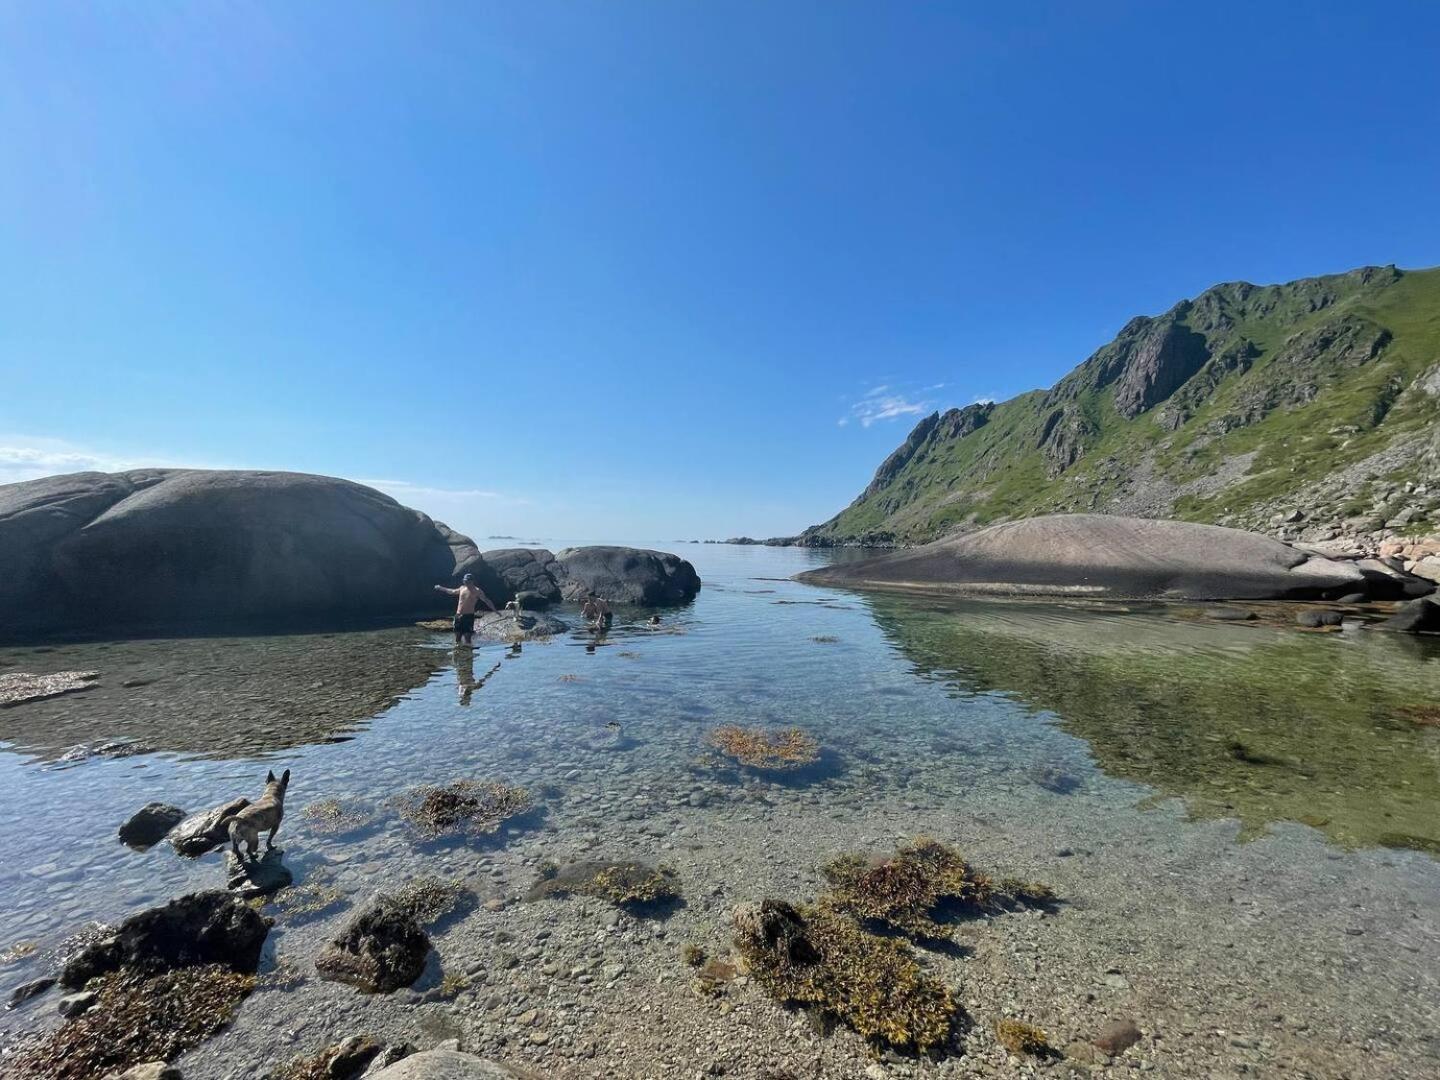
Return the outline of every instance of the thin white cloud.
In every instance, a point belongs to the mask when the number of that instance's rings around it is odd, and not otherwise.
[[[241,466],[177,461],[154,457],[122,457],[57,439],[38,436],[0,434],[0,484],[16,483],[59,474],[89,471],[114,472],[140,468],[245,468]],[[526,506],[526,500],[509,497],[500,492],[470,488],[452,489],[393,479],[358,479],[354,481],[378,489],[408,505],[434,505],[451,510],[482,500],[498,500]]]
[[[455,489],[432,487],[401,480],[381,479],[357,479],[355,482],[381,490],[402,501],[405,495],[414,498],[477,499],[500,499],[506,497],[500,492],[476,489]]]
[[[889,386],[868,393],[852,404],[849,415],[839,419],[840,426],[844,426],[851,420],[855,420],[863,427],[867,428],[877,423],[907,416],[922,415],[933,407],[928,400],[913,400],[904,393],[887,393]]]

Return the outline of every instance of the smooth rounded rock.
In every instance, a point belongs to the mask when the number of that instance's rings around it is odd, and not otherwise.
[[[148,804],[137,812],[120,827],[118,835],[122,843],[138,850],[145,850],[157,843],[185,818],[184,810],[174,806],[158,802]]]
[[[797,580],[824,586],[945,590],[960,593],[1006,595],[1058,595],[1123,599],[1310,599],[1360,588],[1364,577],[1352,563],[1312,556],[1271,538],[1233,529],[1184,522],[1080,514],[1042,516],[998,525],[870,559],[833,565],[802,573]]]
[[[368,1080],[516,1080],[527,1075],[499,1063],[450,1049],[435,1049],[410,1056],[373,1074]]]

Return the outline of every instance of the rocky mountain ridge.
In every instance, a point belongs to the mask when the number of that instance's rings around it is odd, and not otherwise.
[[[1139,316],[1049,390],[1033,391],[1000,403],[979,403],[922,418],[851,505],[828,521],[777,542],[817,546],[848,545],[908,546],[995,523],[1049,513],[1096,513],[1169,518],[1262,531],[1290,541],[1328,545],[1334,553],[1370,555],[1424,546],[1440,520],[1440,268],[1407,272],[1388,265],[1264,287],[1241,282],[1218,285],[1158,316]]]

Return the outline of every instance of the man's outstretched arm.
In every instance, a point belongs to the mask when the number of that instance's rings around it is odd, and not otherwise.
[[[437,584],[433,587],[437,591],[449,595],[457,595],[461,591],[457,588],[452,588]]]

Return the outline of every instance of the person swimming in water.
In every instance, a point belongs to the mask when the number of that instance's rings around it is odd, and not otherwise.
[[[603,632],[608,630],[613,622],[613,612],[608,602],[591,590],[587,595],[581,606],[581,613],[593,629]]]

